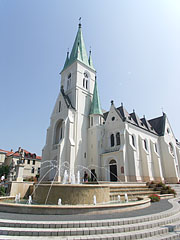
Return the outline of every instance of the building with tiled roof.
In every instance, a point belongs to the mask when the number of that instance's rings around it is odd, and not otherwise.
[[[180,144],[176,139],[166,114],[153,119],[147,119],[144,115],[141,119],[135,111],[129,113],[122,104],[117,108],[112,100],[111,105],[109,110],[105,112],[101,109],[97,85],[96,72],[93,66],[92,61],[91,51],[87,54],[82,34],[81,24],[79,24],[78,30],[71,53],[67,55],[63,69],[61,72],[61,88],[52,113],[49,127],[47,131],[46,143],[43,149],[42,161],[43,167],[41,171],[41,177],[45,180],[53,180],[62,181],[65,170],[67,170],[70,177],[76,175],[79,170],[82,178],[85,169],[92,178],[95,172],[99,181],[104,181],[141,182],[154,180],[159,181],[166,181],[174,183],[178,182],[180,178]]]
[[[12,163],[13,162],[15,166],[15,168],[21,159],[21,164],[24,166],[23,171],[23,178],[24,180],[29,178],[34,177],[40,173],[41,157],[36,155],[35,153],[32,153],[26,150],[19,147],[17,151],[12,151],[14,150],[8,151],[1,149],[0,150],[0,165],[6,165],[10,166]],[[16,175],[14,175],[14,178],[16,178]]]

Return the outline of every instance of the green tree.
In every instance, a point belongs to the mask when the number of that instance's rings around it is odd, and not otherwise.
[[[9,173],[9,169],[10,170],[8,165],[1,165],[0,168],[0,175],[1,177],[4,173],[5,175],[5,177],[6,179]]]

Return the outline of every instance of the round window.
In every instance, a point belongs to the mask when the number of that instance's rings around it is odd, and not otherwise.
[[[112,121],[116,120],[115,119],[114,115],[112,118]]]

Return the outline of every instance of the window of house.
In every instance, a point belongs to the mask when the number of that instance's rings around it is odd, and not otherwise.
[[[121,170],[121,174],[124,174],[124,167],[122,165]]]
[[[111,120],[114,121],[115,119],[114,115]]]
[[[148,151],[147,142],[146,138],[144,141],[144,146],[147,151]]]
[[[116,133],[116,145],[120,145],[120,133],[118,133],[120,132]]]
[[[40,174],[40,168],[38,168],[38,174]]]
[[[93,117],[91,117],[91,126],[93,126]]]
[[[59,142],[63,137],[63,122],[64,121],[60,120],[55,127],[55,131],[54,144],[58,144]]]
[[[84,158],[86,158],[86,151],[84,154]]]
[[[30,160],[28,158],[27,163],[28,164],[30,164]]]
[[[133,134],[132,137],[132,144],[135,148],[135,138]]]
[[[83,81],[83,87],[87,89],[88,89],[88,75],[85,71]]]
[[[33,165],[35,165],[35,160],[33,160]]]
[[[31,173],[34,173],[35,171],[34,167],[32,167]]]
[[[157,143],[155,143],[155,151],[158,153]]]
[[[111,143],[111,147],[113,147],[115,143],[114,142],[114,134],[111,134],[110,139]]]
[[[167,129],[167,133],[169,134],[170,133],[170,129],[168,127]]]
[[[61,101],[59,101],[59,113],[61,110]]]
[[[70,89],[71,83],[71,73],[69,73],[67,83],[67,90]]]
[[[171,154],[174,155],[174,151],[172,143],[169,143],[169,146]]]

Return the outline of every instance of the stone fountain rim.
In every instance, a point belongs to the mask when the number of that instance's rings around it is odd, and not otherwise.
[[[109,203],[93,205],[72,205],[37,205],[33,204],[33,205],[28,204],[14,203],[10,203],[2,202],[2,200],[14,199],[16,197],[14,196],[9,196],[7,197],[0,197],[0,206],[7,206],[17,208],[21,207],[28,208],[40,208],[44,209],[48,208],[53,209],[90,209],[107,208],[125,207],[132,206],[141,205],[146,203],[150,203],[150,199],[147,197],[142,197],[138,198],[141,199],[136,201],[125,203],[115,203],[111,204]]]

